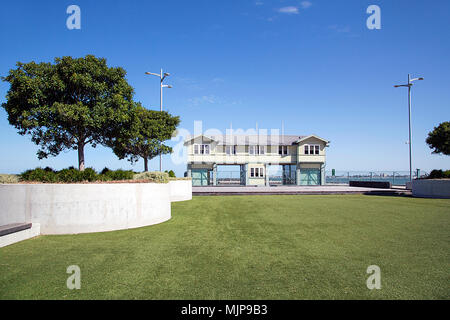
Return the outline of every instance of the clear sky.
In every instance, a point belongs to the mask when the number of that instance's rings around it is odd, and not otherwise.
[[[223,131],[231,126],[247,130],[257,126],[263,129],[279,129],[283,121],[286,134],[316,134],[331,141],[327,154],[327,170],[409,170],[408,153],[408,116],[406,87],[395,89],[392,85],[406,82],[408,73],[426,78],[413,86],[413,143],[414,167],[427,171],[435,168],[450,169],[450,157],[433,155],[425,142],[428,132],[441,122],[450,120],[450,1],[309,0],[204,0],[88,1],[81,0],[30,1],[17,0],[3,2],[0,14],[0,75],[4,76],[18,62],[50,62],[55,57],[69,55],[77,58],[89,54],[107,58],[109,66],[121,66],[127,70],[127,79],[135,89],[135,98],[148,108],[159,109],[159,84],[157,78],[144,75],[145,71],[158,72],[161,67],[171,74],[167,82],[175,88],[165,90],[164,108],[182,119],[181,127],[192,132],[195,119],[203,121],[203,129],[215,128]],[[73,151],[63,153],[57,157],[39,161],[36,156],[37,149],[28,136],[20,136],[8,122],[6,112],[0,109],[0,173],[16,173],[38,166],[51,166],[57,169],[77,165],[77,154]],[[125,160],[119,161],[108,148],[86,149],[86,165],[100,170],[104,167],[143,169],[142,161],[133,167]],[[67,6],[75,4],[81,8],[81,30],[67,30]],[[366,25],[368,6],[373,4],[381,7],[381,30],[369,30]],[[174,169],[178,176],[185,172],[185,164],[174,164],[169,157],[164,157],[164,169]],[[0,87],[0,102],[4,102],[9,83],[1,82]],[[158,170],[158,159],[150,161],[151,169]]]

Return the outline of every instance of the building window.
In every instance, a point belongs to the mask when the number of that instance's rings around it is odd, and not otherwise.
[[[264,177],[264,168],[251,168],[250,171],[250,175],[252,178],[255,177],[262,177],[260,178]]]
[[[287,155],[288,153],[288,146],[279,146],[279,155]]]
[[[250,145],[249,148],[249,154],[252,155],[258,154],[260,155],[264,155],[265,153],[265,146],[256,146]]]
[[[319,155],[320,153],[320,146],[318,145],[305,145],[305,154],[308,155]]]
[[[210,145],[204,144],[194,144],[194,154],[210,154]]]
[[[226,154],[229,155],[236,155],[236,146],[226,146]]]

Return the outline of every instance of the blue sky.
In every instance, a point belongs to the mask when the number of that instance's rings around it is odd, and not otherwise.
[[[129,84],[135,88],[135,98],[149,108],[159,109],[159,90],[157,78],[145,76],[144,71],[158,72],[161,67],[172,74],[167,81],[175,87],[165,91],[164,108],[182,119],[181,127],[192,132],[195,119],[203,121],[203,129],[216,128],[223,131],[231,126],[246,130],[251,128],[278,129],[283,121],[286,134],[316,134],[331,141],[327,154],[327,170],[408,170],[408,120],[406,88],[395,89],[392,85],[406,82],[408,73],[426,78],[413,87],[413,143],[414,167],[427,171],[436,168],[450,169],[449,157],[434,155],[425,143],[427,133],[441,122],[450,120],[450,44],[450,1],[375,1],[351,0],[339,1],[311,0],[307,1],[225,0],[161,1],[28,1],[16,0],[3,3],[0,15],[0,35],[3,43],[0,52],[0,75],[4,76],[17,62],[50,61],[55,57],[68,55],[78,57],[90,54],[107,58],[109,65],[125,67]],[[5,111],[0,109],[0,173],[17,173],[36,166],[51,166],[58,169],[77,164],[76,152],[72,151],[41,161],[36,158],[37,148],[27,136],[20,136],[8,122]],[[86,165],[100,170],[104,167],[142,169],[142,161],[133,167],[125,160],[119,161],[108,148],[86,148]],[[76,3],[81,9],[81,30],[68,30],[66,26],[66,7]],[[373,3],[381,8],[381,30],[368,30],[366,8]],[[164,157],[164,167],[182,175],[186,165],[173,163],[169,157]],[[0,102],[4,102],[9,85],[3,81],[0,85]],[[150,164],[151,169],[158,169],[158,160],[154,159]]]

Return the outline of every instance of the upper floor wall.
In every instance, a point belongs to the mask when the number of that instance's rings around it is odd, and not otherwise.
[[[188,161],[190,163],[196,163],[205,162],[231,164],[260,163],[273,163],[288,164],[302,162],[318,162],[325,163],[327,141],[315,136],[310,136],[303,139],[296,144],[283,146],[275,145],[226,145],[220,144],[216,141],[204,136],[199,136],[186,142]]]
[[[325,162],[326,154],[326,147],[328,146],[328,142],[318,137],[314,136],[311,136],[307,138],[300,141],[297,146],[297,162]]]

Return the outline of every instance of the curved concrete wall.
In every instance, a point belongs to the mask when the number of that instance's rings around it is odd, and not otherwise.
[[[170,188],[170,198],[172,202],[181,201],[191,200],[192,198],[192,180],[173,180],[169,182]]]
[[[450,179],[424,179],[420,180],[412,180],[412,195],[415,197],[438,198],[450,198]]]
[[[0,225],[21,222],[40,223],[41,234],[70,234],[108,231],[140,227],[164,222],[171,218],[171,189],[170,184],[138,183],[119,183],[115,184],[16,184],[0,185]]]

